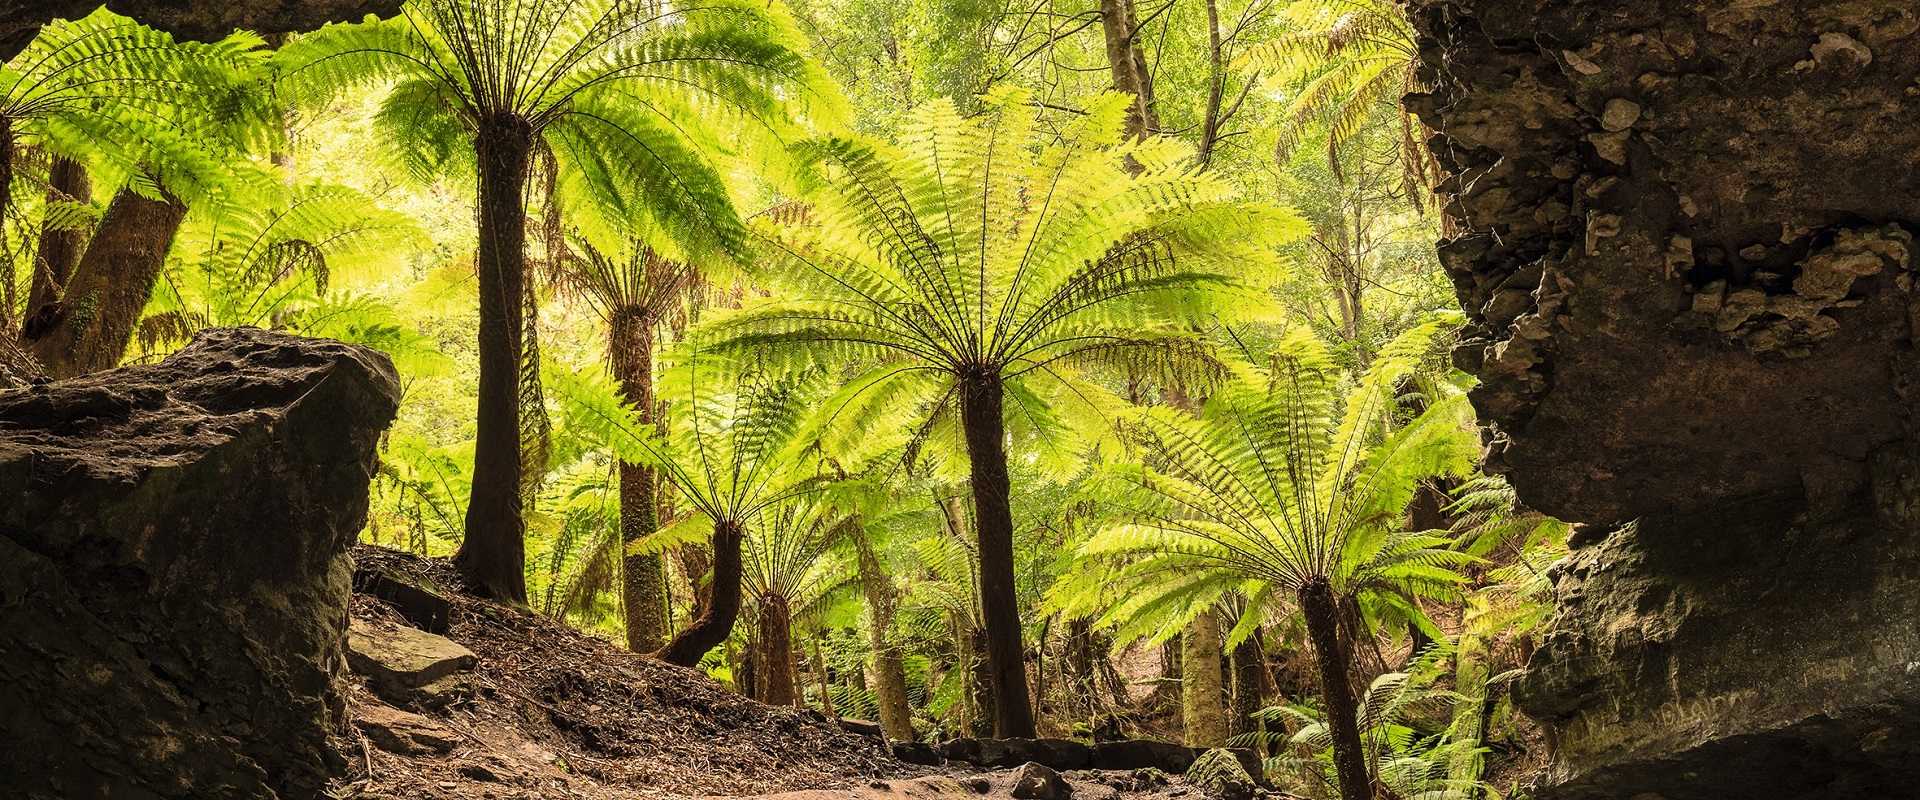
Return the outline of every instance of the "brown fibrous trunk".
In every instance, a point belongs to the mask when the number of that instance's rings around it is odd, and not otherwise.
[[[454,559],[478,591],[498,601],[525,604],[527,596],[524,572],[524,525],[521,486],[520,376],[525,270],[525,221],[523,197],[530,168],[534,131],[519,115],[503,113],[481,119],[475,139],[478,159],[479,219],[477,264],[479,299],[478,361],[479,365],[474,468],[463,542]]]
[[[1358,727],[1358,701],[1350,676],[1351,655],[1343,644],[1339,631],[1340,602],[1330,583],[1325,578],[1313,578],[1298,589],[1298,600],[1304,616],[1310,641],[1314,649],[1329,730],[1331,734],[1338,787],[1343,800],[1370,800],[1373,796],[1367,758]]]
[[[994,693],[995,735],[1000,738],[1035,738],[1035,724],[1027,689],[1013,547],[1014,528],[1010,505],[1010,484],[1004,438],[1002,378],[996,370],[982,369],[961,377],[962,422],[970,463],[980,566],[979,583],[989,666]]]
[[[709,582],[710,598],[702,614],[655,655],[662,660],[685,667],[696,667],[704,655],[729,637],[741,607],[743,570],[742,557],[743,533],[738,524],[731,522],[717,522],[713,530],[711,578]]]
[[[754,644],[755,648],[757,699],[770,705],[792,705],[795,700],[795,659],[792,642],[790,604],[786,598],[774,593],[764,593],[758,599],[758,621]]]

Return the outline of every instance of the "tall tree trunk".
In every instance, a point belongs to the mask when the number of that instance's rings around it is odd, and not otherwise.
[[[615,309],[608,315],[609,337],[609,362],[625,402],[637,410],[641,424],[653,423],[656,403],[653,390],[652,357],[654,342],[654,321],[638,309]],[[664,645],[668,635],[664,555],[659,552],[640,554],[624,553],[622,561],[623,593],[628,648],[635,652],[652,652]],[[659,530],[656,470],[642,464],[622,462],[619,467],[621,537],[626,546]]]
[[[907,690],[903,653],[898,644],[892,640],[891,633],[897,600],[896,589],[881,563],[864,525],[854,522],[848,530],[856,551],[859,574],[871,617],[870,636],[871,668],[874,674],[879,720],[886,735],[893,740],[910,741],[915,739]]]
[[[654,655],[664,661],[686,667],[696,667],[704,655],[729,637],[741,607],[743,568],[742,558],[743,530],[734,522],[716,522],[712,536],[712,562],[709,586],[710,598],[700,616]]]
[[[44,307],[59,300],[65,287],[71,279],[84,251],[85,235],[83,231],[44,227],[39,237],[26,308],[26,319],[31,320]],[[93,202],[91,182],[84,166],[70,159],[54,157],[49,167],[48,204],[65,201],[83,203]],[[23,344],[27,332],[23,329]]]
[[[760,701],[772,705],[792,705],[795,700],[795,660],[791,630],[792,621],[790,604],[787,599],[776,594],[768,593],[758,598],[758,622],[755,640],[756,660],[758,667],[755,678],[758,686],[757,696]]]
[[[1220,615],[1216,609],[1208,609],[1196,617],[1183,634],[1183,665],[1184,669],[1182,715],[1184,743],[1189,747],[1212,748],[1225,746],[1230,732],[1222,656],[1224,649]]]
[[[1152,79],[1136,39],[1131,0],[1100,0],[1100,10],[1106,50],[1114,89],[1134,96],[1134,102],[1125,121],[1125,131],[1130,139],[1140,139],[1158,131],[1159,121],[1154,106]]]
[[[1262,725],[1254,715],[1266,706],[1267,686],[1265,658],[1260,632],[1257,630],[1233,648],[1231,656],[1233,676],[1232,719],[1232,732],[1237,735],[1259,731]]]
[[[1373,796],[1367,759],[1358,726],[1358,701],[1350,676],[1350,654],[1342,644],[1339,628],[1340,605],[1330,583],[1325,578],[1313,578],[1298,589],[1298,598],[1315,655],[1333,748],[1337,779],[1342,800],[1370,800]]]
[[[478,358],[479,364],[475,460],[463,542],[454,561],[484,594],[498,601],[525,604],[527,596],[524,572],[524,518],[520,493],[521,473],[519,394],[525,272],[525,222],[523,196],[530,168],[533,131],[526,120],[514,114],[499,114],[481,120],[476,137],[479,185],[478,276],[479,304]]]
[[[115,196],[76,268],[57,310],[42,334],[32,341],[33,354],[52,378],[66,378],[112,368],[121,361],[165,263],[165,256],[188,210],[179,199],[167,194],[163,200],[152,200],[124,188]]]
[[[995,736],[1002,738],[1035,738],[1035,727],[1025,674],[1013,544],[1014,527],[1010,506],[1010,482],[1005,451],[1002,380],[997,371],[983,370],[961,378],[963,428],[971,465],[972,491],[979,548],[982,612],[995,701]]]

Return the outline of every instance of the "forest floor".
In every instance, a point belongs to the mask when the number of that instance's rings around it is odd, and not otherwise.
[[[369,720],[398,713],[359,675],[349,673],[349,713],[355,722],[341,744],[350,769],[332,794],[340,799],[399,800],[578,798],[603,799],[772,796],[782,800],[950,800],[1007,798],[1013,785],[1008,770],[913,766],[894,759],[880,741],[850,732],[817,711],[766,705],[734,693],[699,672],[640,656],[546,618],[469,596],[459,575],[447,562],[364,546],[355,549],[356,560],[436,589],[450,601],[446,637],[473,652],[478,662],[468,677],[472,694],[437,710],[416,704],[400,710],[421,713],[425,719],[396,714],[434,731],[424,738],[443,742],[436,748],[385,747],[364,732]],[[1133,787],[1125,773],[1069,773],[1075,800],[1165,799],[1197,794],[1179,781]],[[394,607],[370,596],[355,594],[350,614],[363,625],[409,625]]]

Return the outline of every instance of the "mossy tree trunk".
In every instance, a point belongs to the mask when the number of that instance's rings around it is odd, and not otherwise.
[[[1184,742],[1189,747],[1212,748],[1225,746],[1231,732],[1223,665],[1224,646],[1220,613],[1210,608],[1199,615],[1191,622],[1182,636],[1184,676],[1182,684],[1182,722]]]
[[[123,188],[116,194],[73,273],[57,311],[47,323],[43,333],[31,342],[32,352],[51,378],[66,378],[112,368],[123,359],[143,311],[163,269],[167,252],[188,210],[184,202],[169,194],[157,201]]]
[[[897,590],[884,568],[864,526],[857,523],[849,526],[849,537],[855,546],[859,573],[869,610],[870,666],[873,672],[879,720],[889,739],[908,741],[915,739],[907,690],[903,653],[898,643],[892,640],[891,633],[897,600]]]
[[[653,357],[655,321],[641,309],[614,309],[608,316],[609,338],[609,363],[624,400],[637,411],[642,425],[654,422],[656,403],[653,387]],[[659,552],[640,553],[622,552],[622,593],[628,648],[635,652],[654,652],[665,644],[668,632],[664,556]],[[626,547],[659,531],[658,479],[654,469],[642,464],[622,462],[619,467],[621,540]]]

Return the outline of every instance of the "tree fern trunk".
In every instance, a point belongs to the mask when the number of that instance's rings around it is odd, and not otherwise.
[[[500,114],[481,120],[476,137],[479,185],[478,278],[479,300],[477,429],[472,487],[465,522],[465,538],[454,560],[481,592],[499,601],[524,604],[527,598],[524,573],[524,524],[520,487],[521,477],[519,380],[522,340],[522,296],[525,278],[525,238],[523,196],[529,171],[533,132],[527,121],[513,114]]]
[[[982,610],[995,703],[995,736],[1002,738],[1034,738],[1035,726],[1026,682],[1020,619],[1017,598],[1009,477],[1005,447],[1002,380],[997,372],[984,371],[961,378],[963,428],[971,465],[972,491],[978,535]]]
[[[1231,652],[1233,672],[1233,733],[1237,735],[1259,731],[1262,726],[1254,714],[1266,706],[1266,670],[1260,632],[1256,631],[1235,646]]]
[[[728,638],[739,613],[742,599],[742,555],[743,533],[737,524],[721,521],[715,525],[712,537],[713,556],[711,570],[710,597],[702,614],[655,655],[664,661],[686,667],[695,667],[705,654]]]
[[[823,655],[822,640],[824,632],[816,628],[811,635],[812,655],[812,663],[823,712],[830,717],[838,718],[830,688],[830,671]],[[804,707],[804,702],[798,703]]]
[[[625,402],[637,410],[641,424],[653,422],[655,406],[652,375],[653,321],[635,309],[615,309],[609,316],[609,362]],[[623,596],[628,648],[635,652],[654,652],[667,641],[667,611],[665,593],[665,565],[662,553],[622,555]],[[651,467],[624,462],[619,466],[620,494],[620,523],[623,543],[628,545],[658,531],[657,475]]]
[[[83,253],[85,241],[84,231],[43,228],[38,240],[33,273],[30,280],[25,319],[32,320],[42,308],[59,300],[63,289],[70,281]],[[71,201],[86,203],[92,201],[92,187],[85,167],[69,159],[55,156],[49,167],[48,202]]]
[[[184,203],[170,195],[162,200],[153,200],[123,189],[115,196],[73,274],[59,307],[32,345],[34,355],[52,378],[66,378],[112,368],[122,360],[147,302],[163,268],[168,249],[188,210]]]
[[[1358,726],[1358,701],[1349,675],[1350,653],[1342,645],[1339,629],[1340,605],[1331,585],[1323,578],[1313,578],[1299,589],[1298,598],[1315,655],[1333,748],[1337,779],[1342,800],[1369,800],[1373,797],[1370,774]]]
[[[770,705],[792,705],[795,698],[795,658],[792,642],[790,605],[787,599],[769,592],[758,598],[758,622],[755,640],[757,699]]]

